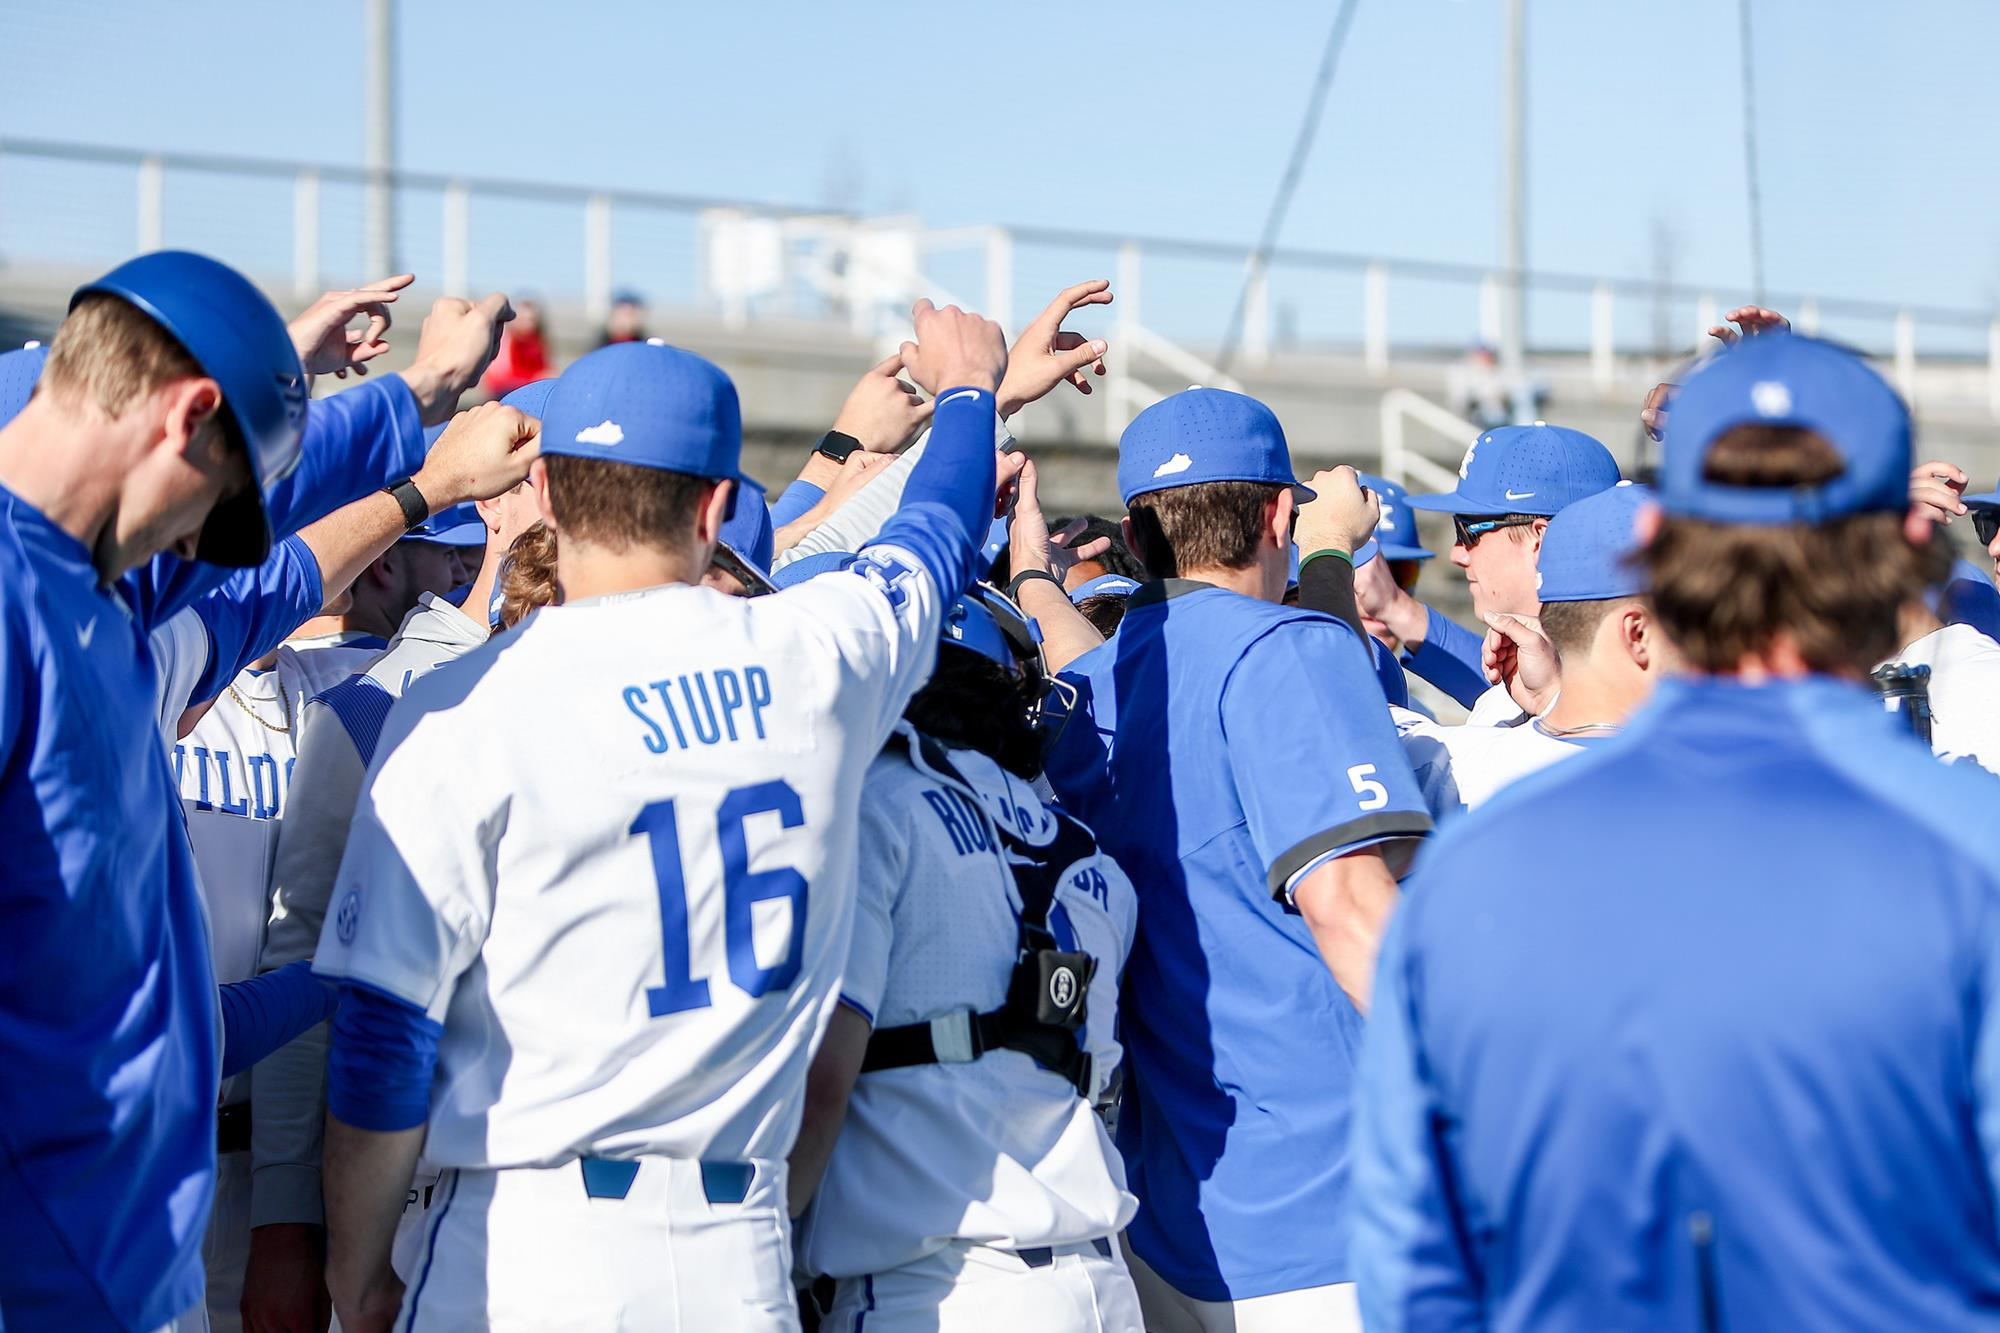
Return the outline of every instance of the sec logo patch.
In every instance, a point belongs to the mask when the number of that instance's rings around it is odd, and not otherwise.
[[[1068,1009],[1076,997],[1077,980],[1074,972],[1066,966],[1057,968],[1050,976],[1049,988],[1050,998],[1053,1004],[1061,1009]]]
[[[350,890],[342,900],[337,910],[335,923],[337,936],[340,942],[345,945],[352,945],[356,934],[361,907],[358,891]]]

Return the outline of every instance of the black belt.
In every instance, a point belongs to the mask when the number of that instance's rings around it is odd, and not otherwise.
[[[252,1123],[251,1104],[246,1101],[221,1107],[218,1112],[216,1144],[218,1155],[250,1151]]]

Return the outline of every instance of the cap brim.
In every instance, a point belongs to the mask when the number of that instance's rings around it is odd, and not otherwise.
[[[259,490],[253,485],[213,505],[204,523],[197,542],[196,559],[224,568],[247,568],[259,565],[269,556],[272,541]]]
[[[1495,517],[1524,511],[1512,508],[1497,507],[1487,502],[1473,500],[1456,491],[1446,493],[1408,497],[1407,502],[1412,509],[1438,513],[1489,516]]]
[[[1434,558],[1435,553],[1425,548],[1400,544],[1379,544],[1380,554],[1385,558],[1392,560],[1425,560]]]
[[[435,533],[421,533],[408,535],[404,540],[417,541],[462,548],[485,545],[488,539],[488,531],[483,523],[462,523]]]
[[[1293,494],[1296,502],[1302,504],[1311,502],[1317,498],[1317,492],[1310,488],[1296,481],[1292,483]]]
[[[2000,507],[2000,491],[1976,495],[1966,495],[1961,497],[1962,502],[1968,505],[1981,505],[1991,507]]]

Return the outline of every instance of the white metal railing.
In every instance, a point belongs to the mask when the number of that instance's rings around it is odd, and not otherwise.
[[[1478,426],[1461,418],[1411,390],[1398,388],[1385,392],[1380,403],[1381,474],[1388,479],[1427,492],[1454,490],[1459,478],[1457,470],[1410,446],[1406,433],[1406,423],[1412,421],[1427,428],[1436,437],[1450,442],[1455,453],[1462,454],[1481,433]]]
[[[1354,358],[1367,379],[1385,382],[1401,362],[1438,363],[1476,342],[1497,343],[1499,315],[1511,290],[1529,299],[1530,352],[1572,392],[1625,397],[1690,347],[1726,304],[1715,287],[1604,278],[1280,247],[1253,269],[1243,246],[988,224],[933,231],[913,217],[860,217],[835,210],[404,171],[388,173],[401,265],[436,274],[450,291],[489,286],[537,293],[602,320],[621,286],[640,290],[656,307],[710,310],[732,326],[770,317],[821,319],[878,338],[899,326],[914,293],[969,300],[1009,327],[1065,282],[1115,269],[1115,324],[1160,373],[1220,385],[1214,341],[1243,290],[1243,331],[1232,365],[1251,376],[1289,354],[1312,353]],[[0,286],[43,265],[104,265],[134,250],[169,244],[211,249],[301,299],[332,283],[365,279],[369,211],[382,178],[356,167],[0,138]],[[1767,298],[1808,330],[1823,330],[1883,357],[1898,384],[1920,407],[2000,414],[2000,319],[1993,310],[1820,299],[1803,294]],[[1150,390],[1136,377],[1106,395],[1108,427]],[[1143,324],[1137,312],[1141,274],[1151,279]]]

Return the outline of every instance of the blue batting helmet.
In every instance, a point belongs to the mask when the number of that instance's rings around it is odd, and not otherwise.
[[[189,251],[158,251],[130,260],[76,292],[71,305],[94,293],[116,297],[136,307],[171,334],[221,390],[229,424],[247,453],[255,486],[214,506],[201,532],[197,555],[206,562],[237,567],[259,564],[269,552],[272,538],[265,506],[266,495],[298,464],[308,401],[306,378],[282,316],[251,282],[227,265]]]

